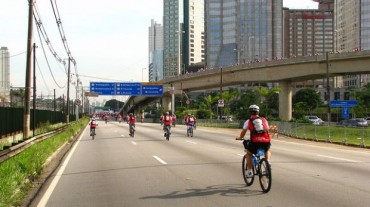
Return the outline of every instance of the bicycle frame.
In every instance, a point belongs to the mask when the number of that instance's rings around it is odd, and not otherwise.
[[[252,155],[253,176],[249,177],[251,176],[246,175],[247,165],[247,159],[244,155],[242,162],[243,176],[245,183],[249,186],[253,184],[255,175],[258,175],[260,184],[261,187],[263,192],[266,193],[270,190],[271,186],[271,170],[270,165],[266,158],[265,157],[265,150],[263,149],[258,149],[256,154]]]

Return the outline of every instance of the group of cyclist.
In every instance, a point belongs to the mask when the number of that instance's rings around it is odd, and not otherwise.
[[[269,132],[269,128],[268,121],[263,117],[259,116],[260,108],[256,105],[251,105],[249,108],[250,118],[246,120],[240,133],[238,137],[234,138],[237,140],[243,140],[243,144],[245,153],[245,157],[247,161],[246,173],[246,177],[250,177],[250,178],[254,176],[252,160],[252,156],[256,154],[258,149],[262,149],[266,152],[265,155],[268,164],[271,157],[270,147],[271,145],[271,138]],[[176,116],[172,115],[168,112],[166,112],[160,116],[161,125],[163,125],[163,129],[165,132],[166,137],[166,129],[171,135],[171,127],[176,121]],[[187,127],[187,133],[190,128],[195,128],[196,124],[196,117],[190,113],[185,115],[183,120]],[[132,112],[126,116],[126,120],[129,125],[130,134],[131,136],[131,126],[135,130],[136,121],[136,117]],[[93,116],[89,124],[90,126],[90,136],[93,136],[92,133],[97,134],[95,129],[98,124]],[[244,138],[248,130],[250,131],[250,137]],[[272,167],[269,165],[270,171]],[[118,120],[122,117],[117,117]],[[167,138],[168,141],[168,135]]]
[[[175,126],[176,122],[176,115],[170,115],[170,113],[168,112],[166,112],[160,116],[160,121],[162,126],[163,124],[163,130],[165,131],[168,126],[170,132],[171,129],[171,126]],[[187,127],[187,131],[190,127],[194,127],[195,129],[196,123],[196,117],[190,113],[189,113],[185,115],[183,120]],[[171,132],[170,133],[171,135]]]
[[[240,134],[235,140],[244,140],[243,143],[245,149],[246,155],[248,162],[248,169],[247,174],[250,175],[252,174],[252,160],[251,162],[252,155],[256,153],[257,149],[261,148],[266,151],[266,157],[268,161],[271,156],[270,148],[271,144],[271,139],[269,133],[268,134],[269,126],[267,121],[264,117],[260,117],[259,114],[260,108],[256,105],[249,106],[250,118],[244,123],[243,128]],[[176,121],[176,116],[169,113],[170,112],[166,112],[160,116],[160,120],[164,131],[168,126],[171,135],[171,127]],[[196,128],[196,117],[190,113],[185,115],[183,120],[187,127],[187,130],[192,127]],[[129,130],[132,126],[135,131],[136,121],[136,117],[132,112],[126,116],[126,120],[129,125]],[[90,123],[90,132],[92,128],[96,129],[97,123],[93,116]],[[244,138],[244,137],[249,129],[250,131],[250,138]],[[120,120],[121,118],[119,114],[116,119]]]

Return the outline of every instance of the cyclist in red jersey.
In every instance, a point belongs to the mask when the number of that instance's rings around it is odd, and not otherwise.
[[[266,158],[269,162],[271,155],[270,149],[271,143],[271,139],[269,133],[269,126],[267,120],[263,117],[259,117],[259,107],[256,105],[250,105],[249,110],[251,117],[244,124],[243,128],[239,136],[235,140],[243,140],[247,130],[250,130],[250,138],[244,139],[243,144],[245,149],[247,160],[248,168],[247,172],[247,176],[253,176],[252,169],[253,168],[252,163],[252,155],[257,153],[257,149],[261,148],[266,151]]]
[[[163,129],[164,131],[167,125],[168,126],[170,131],[171,131],[172,120],[172,116],[169,115],[169,112],[166,112],[162,119]],[[171,132],[170,133],[171,135]]]
[[[134,130],[135,132],[136,118],[133,113],[130,113],[129,116],[129,130],[132,126]]]
[[[90,126],[90,136],[92,136],[92,129],[95,129],[95,131],[94,135],[96,135],[96,128],[98,124],[97,123],[97,122],[94,117],[93,117],[90,122],[89,124]]]

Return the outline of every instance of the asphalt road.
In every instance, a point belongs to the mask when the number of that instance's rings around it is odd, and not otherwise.
[[[99,122],[96,139],[92,141],[87,128],[65,158],[63,163],[43,186],[40,192],[30,206],[100,206],[151,207],[155,206],[166,207],[198,206],[205,207],[241,206],[308,207],[327,207],[370,206],[370,150],[346,147],[331,144],[303,141],[281,137],[272,141],[272,187],[270,192],[263,194],[257,180],[247,188],[242,177],[241,162],[244,153],[241,141],[234,140],[241,130],[221,129],[199,127],[194,132],[194,138],[186,137],[186,127],[179,125],[174,127],[169,142],[164,139],[161,126],[157,124],[137,123],[135,138],[128,136],[128,127],[127,123],[109,122]]]

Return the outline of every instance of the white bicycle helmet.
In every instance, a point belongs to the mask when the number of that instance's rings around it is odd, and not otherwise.
[[[252,112],[259,112],[260,108],[259,110],[259,106],[255,105],[250,105],[249,107],[249,111]]]

